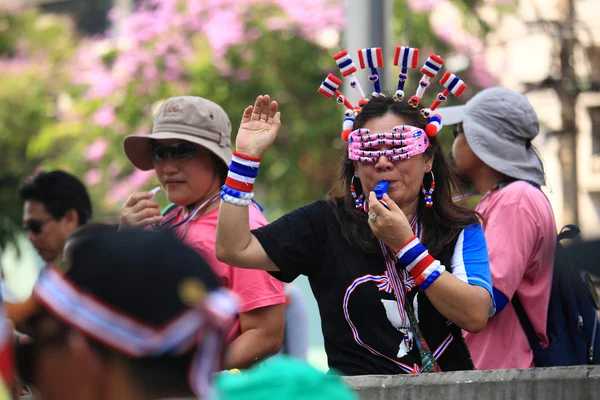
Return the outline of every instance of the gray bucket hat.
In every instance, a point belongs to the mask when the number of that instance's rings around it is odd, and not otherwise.
[[[509,89],[496,87],[483,90],[472,98],[463,106],[441,108],[437,110],[442,117],[444,125],[456,124],[462,122],[464,134],[471,149],[483,162],[492,168],[510,177],[534,182],[541,186],[545,185],[543,164],[530,143],[539,134],[539,122],[536,112],[525,96]]]
[[[149,170],[153,168],[153,161],[151,151],[151,139],[179,139],[195,143],[202,146],[213,153],[228,166],[231,162],[232,155],[231,144],[231,122],[222,107],[211,101],[200,97],[190,96],[168,98],[161,106],[155,117],[152,133],[147,136],[127,136],[124,141],[124,149],[127,156],[134,166],[142,170]]]

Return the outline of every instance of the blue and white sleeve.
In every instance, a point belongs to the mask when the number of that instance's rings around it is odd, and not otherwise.
[[[459,279],[467,283],[485,288],[489,292],[491,299],[489,314],[490,317],[495,314],[496,306],[493,293],[488,251],[483,230],[481,224],[472,224],[465,228],[459,235],[451,262],[451,266],[452,274]]]

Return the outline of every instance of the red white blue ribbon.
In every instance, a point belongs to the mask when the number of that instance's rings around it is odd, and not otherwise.
[[[64,323],[105,345],[132,358],[137,358],[170,354],[183,354],[196,346],[196,354],[192,363],[190,376],[192,389],[199,395],[206,396],[210,393],[211,375],[220,369],[221,355],[227,331],[232,326],[237,308],[235,297],[231,294],[220,291],[209,294],[205,304],[186,310],[163,327],[152,326],[137,320],[109,306],[91,294],[82,291],[69,280],[64,274],[54,267],[49,267],[39,278],[33,293],[36,299],[49,311]]]

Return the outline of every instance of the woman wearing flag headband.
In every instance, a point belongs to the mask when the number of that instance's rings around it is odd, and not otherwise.
[[[221,195],[224,201],[220,209],[216,249],[218,259],[245,268],[265,269],[280,280],[291,281],[301,274],[307,275],[319,307],[329,366],[346,375],[416,373],[470,369],[474,368],[460,330],[476,332],[484,328],[488,318],[494,311],[489,265],[483,232],[477,214],[452,203],[456,180],[435,137],[442,120],[433,114],[436,104],[425,110],[420,104],[421,96],[441,67],[438,55],[428,59],[416,94],[407,100],[404,91],[406,69],[414,64],[415,51],[402,52],[402,47],[396,60],[403,62],[401,74],[402,83],[393,97],[379,91],[377,70],[384,63],[379,49],[364,49],[359,52],[362,67],[368,67],[375,91],[369,100],[363,98],[360,107],[352,106],[339,90],[340,79],[329,76],[318,91],[348,108],[344,128],[348,143],[342,170],[343,195],[332,196],[296,210],[267,226],[251,231],[247,223],[247,211],[262,155],[273,143],[281,124],[277,104],[267,95],[258,97],[255,104],[244,111],[228,179]],[[334,57],[343,73],[357,83],[353,76],[356,69],[346,51]],[[439,101],[463,87],[464,83],[449,76]],[[351,129],[347,118],[354,118]]]

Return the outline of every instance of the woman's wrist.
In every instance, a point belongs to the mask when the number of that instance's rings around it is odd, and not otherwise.
[[[254,183],[257,176],[260,163],[260,158],[255,157],[235,151],[234,151],[225,184],[222,188],[221,196],[222,200],[228,203],[240,206],[247,206],[251,203],[254,196],[253,189]]]
[[[233,150],[233,155],[248,160],[253,161],[260,162],[262,158],[262,154],[259,154],[255,152],[236,149],[237,150]]]
[[[436,279],[441,275],[445,269],[438,260],[431,256],[426,248],[422,245],[417,237],[413,235],[396,253],[396,257],[399,265],[407,271],[413,278],[416,285],[424,285],[420,288],[424,290]]]

